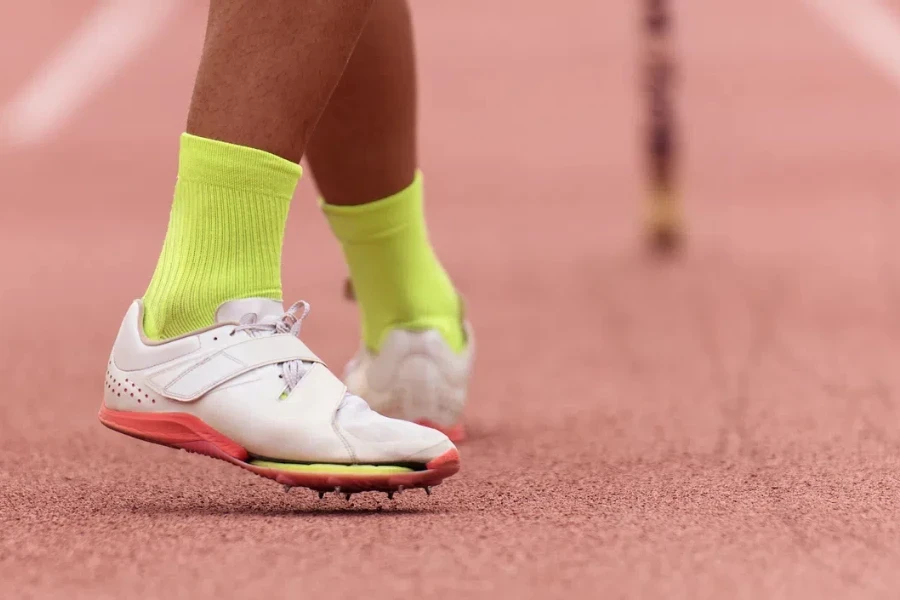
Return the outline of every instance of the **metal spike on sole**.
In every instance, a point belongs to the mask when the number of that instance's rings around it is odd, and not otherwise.
[[[283,487],[285,492],[290,492],[293,486],[292,486],[289,484],[284,484]]]
[[[396,490],[398,494],[402,494],[402,493],[404,490],[404,486],[400,485],[401,486],[398,486],[397,490]]]
[[[351,498],[352,494],[350,493],[346,493],[345,495],[345,499],[349,502]]]
[[[340,486],[336,486],[333,491],[334,491],[335,494],[340,494],[341,490],[341,488]]]
[[[394,494],[394,492],[392,491],[388,491],[387,494],[388,500],[393,500]]]
[[[432,491],[431,486],[425,486],[424,489],[426,493],[426,495],[430,496],[432,493]]]
[[[326,492],[322,491],[318,491],[318,497],[320,500],[324,498]]]

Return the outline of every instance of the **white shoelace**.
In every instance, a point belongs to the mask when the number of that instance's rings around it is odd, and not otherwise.
[[[239,331],[246,331],[250,336],[272,334],[289,334],[299,337],[300,332],[303,321],[310,311],[310,304],[302,300],[294,303],[280,318],[268,317],[260,321],[256,313],[250,313],[241,317],[239,326],[235,328],[232,334]],[[294,360],[280,364],[288,393],[298,384],[300,380],[310,369],[313,363],[306,363],[300,360]]]
[[[249,313],[240,318],[239,325],[231,332],[245,331],[252,336],[260,335],[289,334],[299,337],[303,321],[310,312],[310,306],[308,302],[302,300],[294,303],[281,317],[266,317],[261,321],[256,313]],[[286,393],[290,393],[314,364],[298,360],[288,361],[280,364],[283,378],[286,384]],[[364,400],[352,394],[346,393],[338,407],[338,411],[347,410],[366,411],[370,410]]]

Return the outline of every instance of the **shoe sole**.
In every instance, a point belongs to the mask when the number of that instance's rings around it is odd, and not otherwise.
[[[413,488],[428,488],[438,485],[446,478],[458,472],[460,463],[458,451],[454,448],[428,462],[421,471],[398,465],[342,465],[285,463],[281,468],[277,462],[252,460],[246,449],[192,415],[181,413],[139,413],[112,410],[102,405],[98,416],[101,423],[110,429],[141,440],[223,460],[265,478],[272,479],[288,487],[306,487],[322,493],[331,491],[348,494],[369,491],[395,492]]]

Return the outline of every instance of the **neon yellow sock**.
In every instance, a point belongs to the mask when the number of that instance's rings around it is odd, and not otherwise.
[[[322,202],[322,208],[334,233],[341,243],[360,310],[364,343],[370,350],[378,351],[386,333],[395,328],[414,330],[437,329],[454,351],[460,351],[466,346],[461,321],[461,302],[447,274],[436,257],[430,244],[424,218],[421,174],[417,173],[413,183],[405,189],[387,198],[359,206],[335,206]]]
[[[301,173],[299,165],[263,151],[184,134],[181,138],[178,175],[168,229],[159,261],[144,299],[144,333],[151,339],[171,338],[213,324],[216,309],[225,301],[253,297],[281,300],[281,255],[285,224],[291,198]]]

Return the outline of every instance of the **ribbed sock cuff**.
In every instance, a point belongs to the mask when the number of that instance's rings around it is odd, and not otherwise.
[[[251,190],[255,193],[290,199],[302,174],[302,169],[299,165],[270,153],[260,150],[196,136],[184,132],[181,137],[181,146],[178,175],[181,180],[241,190]]]
[[[396,233],[398,229],[417,225],[424,222],[423,209],[423,188],[421,172],[416,171],[414,180],[409,186],[389,197],[366,204],[354,206],[339,206],[328,204],[325,200],[320,200],[320,207],[327,218],[334,234],[343,244],[357,244],[375,241],[382,237]]]

